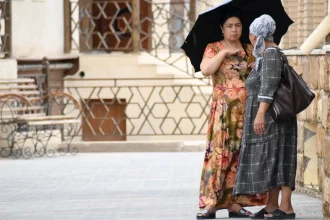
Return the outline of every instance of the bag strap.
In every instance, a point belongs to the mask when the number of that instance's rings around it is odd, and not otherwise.
[[[280,48],[273,46],[267,48],[274,48],[276,51],[280,56],[282,60],[283,64],[282,63],[281,79],[284,83],[287,79],[285,76],[284,71],[285,67],[284,69],[284,65],[288,65],[287,66],[289,65],[288,61],[281,51]]]
[[[284,65],[284,64],[289,65],[290,65],[287,59],[284,55],[280,48],[273,46],[270,48],[275,48],[277,52],[280,56],[283,62],[283,67]]]

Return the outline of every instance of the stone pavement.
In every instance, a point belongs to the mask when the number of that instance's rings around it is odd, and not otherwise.
[[[198,202],[199,181],[203,157],[203,153],[199,152],[192,153],[105,153],[85,154],[81,153],[75,156],[68,156],[53,158],[43,158],[27,160],[0,160],[0,185],[1,189],[0,200],[0,219],[17,220],[37,220],[41,219],[76,220],[120,219],[124,220],[133,219],[172,219],[181,220],[195,219]],[[304,195],[294,194],[293,201],[298,219],[322,219],[321,206],[321,201]],[[227,211],[217,211],[217,219],[227,219]],[[249,210],[257,210],[261,207],[254,207]]]

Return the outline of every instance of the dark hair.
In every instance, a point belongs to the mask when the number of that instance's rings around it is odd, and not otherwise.
[[[220,24],[222,28],[224,24],[228,19],[235,17],[238,18],[241,22],[242,24],[243,22],[242,17],[240,12],[238,11],[231,10],[227,11],[220,21]]]

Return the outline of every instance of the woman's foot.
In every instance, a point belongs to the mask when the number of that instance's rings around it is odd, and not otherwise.
[[[197,214],[196,218],[199,219],[215,219],[216,215],[215,212],[216,214],[216,210],[214,206],[206,206],[201,212]]]
[[[265,215],[265,219],[277,219],[275,220],[284,219],[295,219],[296,216],[294,212],[293,211],[288,213],[289,212],[286,212],[280,209],[276,209],[275,211],[269,214]]]
[[[235,203],[231,205],[230,205],[228,209],[229,214],[229,218],[247,218],[251,215],[253,214],[249,211],[241,207],[239,204]]]
[[[273,210],[267,210],[269,214],[265,215],[265,217],[272,217],[273,215],[271,213],[277,210],[280,210],[287,214],[294,213],[293,207],[291,205],[285,206],[281,205],[280,207],[276,208]]]
[[[277,209],[279,209],[279,206],[272,206],[266,205],[266,207],[264,209],[269,213],[270,213],[276,210]]]
[[[251,219],[264,219],[266,214],[269,214],[269,211],[268,213],[264,207],[263,209],[262,209],[256,213],[254,213],[251,215],[250,216]]]
[[[266,207],[262,209],[256,213],[254,213],[251,215],[250,216],[251,219],[264,219],[266,215],[268,215],[277,209],[278,209],[278,205],[277,207],[273,206],[275,207],[266,206]]]

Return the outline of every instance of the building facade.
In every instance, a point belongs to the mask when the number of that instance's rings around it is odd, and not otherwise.
[[[209,79],[201,78],[193,72],[188,60],[179,48],[199,13],[223,1],[173,0],[128,0],[122,1],[94,0],[0,0],[1,22],[1,40],[0,79],[23,77],[35,78],[37,84],[49,91],[65,91],[79,100],[82,110],[76,114],[81,121],[76,141],[173,140],[203,140],[206,132],[210,98],[212,87]],[[299,115],[298,168],[297,183],[302,191],[323,195],[323,212],[326,217],[330,217],[330,114],[330,59],[328,49],[330,38],[326,38],[310,55],[306,56],[298,49],[328,13],[328,0],[283,0],[283,5],[290,16],[295,22],[283,38],[280,45],[288,56],[291,63],[317,95],[311,107]],[[48,72],[43,71],[45,58],[51,67]]]

